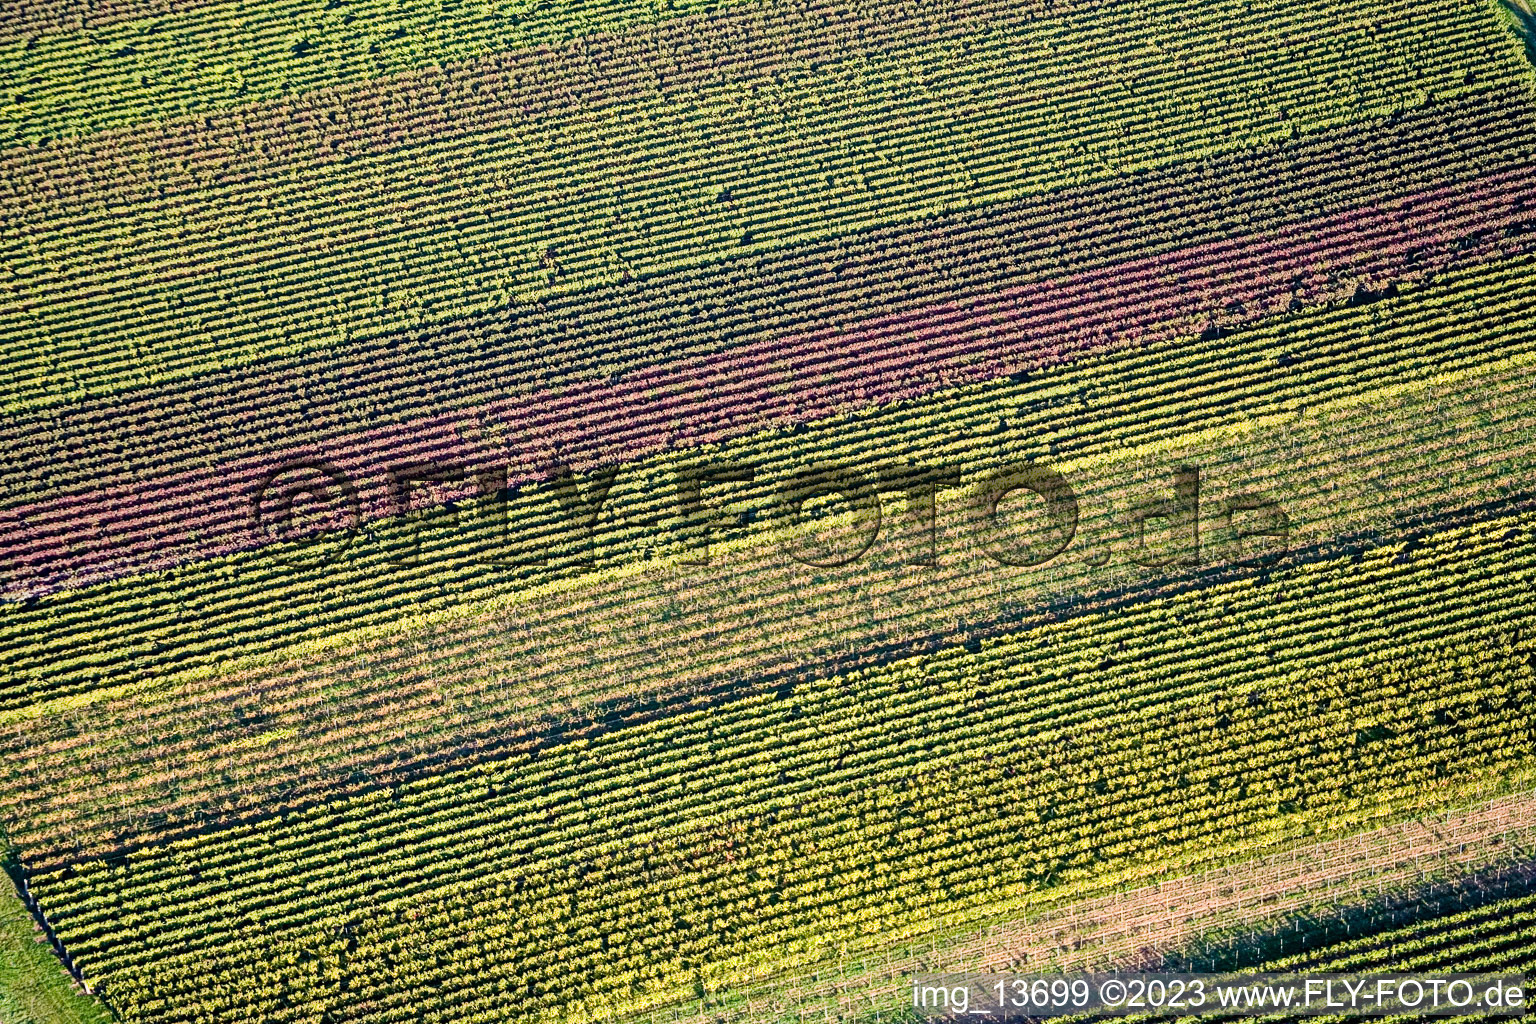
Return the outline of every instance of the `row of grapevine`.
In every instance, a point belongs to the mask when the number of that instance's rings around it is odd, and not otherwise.
[[[133,206],[128,213],[24,224],[13,255],[25,287],[6,304],[19,329],[5,337],[3,406],[8,412],[379,334],[452,320],[497,306],[959,207],[971,207],[1399,109],[1415,94],[1459,95],[1469,69],[1485,69],[1486,10],[1474,0],[1438,0],[1433,38],[1414,28],[1424,5],[1402,2],[1380,32],[1321,1],[1283,7],[1269,20],[1204,7],[1198,20],[1154,4],[1137,13],[1144,32],[1130,38],[1096,16],[1070,39],[1078,52],[1059,49],[999,9],[981,30],[768,74],[679,97],[650,97],[601,116],[534,118],[493,141],[467,136],[449,158],[420,145],[328,168]],[[1314,74],[1348,74],[1362,83],[1358,101],[1343,112],[1318,97],[1297,65]],[[1231,34],[1259,36],[1270,44],[1259,63],[1226,64]],[[1146,89],[1107,106],[1097,83],[1137,75]],[[1500,64],[1478,88],[1513,84],[1514,66]],[[1156,53],[1145,36],[1165,35]]]
[[[927,972],[987,972],[1131,968],[1174,972],[1228,970],[1278,957],[1283,950],[1309,948],[1323,932],[1377,931],[1425,913],[1425,900],[1448,912],[1488,902],[1528,881],[1533,865],[1524,858],[1536,833],[1536,793],[1517,793],[1440,814],[1283,850],[1134,888],[1110,885],[1107,894],[1051,906],[1006,923],[941,936],[910,930],[890,937],[890,952],[865,955],[744,986],[734,986],[635,1018],[633,1023],[762,1024],[793,1012],[808,1020],[846,1021],[898,1017],[910,1001],[909,978]]]
[[[1311,314],[1205,344],[1149,347],[1136,359],[1098,371],[1063,368],[1061,378],[993,382],[913,405],[900,403],[849,421],[832,421],[809,433],[780,432],[697,454],[761,467],[759,489],[746,508],[771,513],[780,483],[807,461],[862,463],[880,458],[960,467],[973,474],[1021,457],[1079,455],[1149,442],[1154,424],[1163,438],[1299,408],[1324,395],[1359,394],[1382,372],[1419,380],[1437,370],[1476,366],[1524,351],[1533,300],[1528,270],[1517,260],[1450,277],[1430,289],[1376,305]],[[164,577],[142,577],[49,598],[8,618],[4,639],[12,706],[46,692],[60,694],[162,676],[168,668],[210,663],[233,639],[247,651],[276,650],[345,623],[354,627],[506,594],[521,582],[558,579],[580,569],[581,545],[571,543],[572,515],[545,490],[509,504],[507,534],[483,511],[461,530],[421,528],[424,547],[415,564],[400,564],[417,521],[385,521],[337,563],[296,569],[292,549],[271,550],[193,566]],[[647,549],[680,542],[673,456],[632,466],[616,483],[596,537],[610,567],[647,557]],[[497,561],[552,554],[550,568],[496,568]],[[251,612],[263,600],[281,600],[292,616],[281,622]],[[1273,352],[1313,353],[1294,367],[1280,367]],[[1086,393],[1096,397],[1071,402],[1074,420],[1064,420],[1060,396]],[[1252,471],[1238,463],[1237,480]]]
[[[94,0],[88,3],[81,0],[17,0],[0,12],[0,42],[7,43],[19,38],[32,37],[45,33],[78,30],[87,26],[100,27],[117,22],[187,10],[206,0]]]
[[[751,555],[701,570],[679,617],[674,570],[581,582],[581,550],[558,551],[551,573],[571,580],[545,596],[448,619],[441,626],[398,622],[438,595],[439,609],[512,592],[518,576],[493,571],[495,533],[423,527],[419,565],[394,565],[412,523],[376,547],[363,543],[344,561],[304,575],[276,562],[249,562],[185,581],[196,588],[179,593],[156,580],[140,580],[13,613],[7,647],[9,664],[60,692],[165,678],[182,666],[213,663],[234,642],[254,655],[372,619],[385,626],[366,663],[388,663],[387,651],[422,643],[448,652],[475,648],[504,628],[508,610],[529,640],[555,652],[570,648],[573,623],[586,622],[588,639],[540,669],[515,654],[495,665],[532,683],[555,665],[577,672],[583,656],[623,659],[636,680],[655,676],[636,635],[679,646],[716,613],[731,621],[731,606],[782,623],[802,603],[782,599],[850,586],[913,591],[935,577],[904,574],[887,553],[805,590],[809,573],[783,558],[782,534],[759,532]],[[719,455],[761,466],[760,490],[742,505],[770,511],[775,486],[808,457],[858,464],[886,457],[982,470],[1058,442],[1069,457],[1111,453],[1133,437],[1153,447],[1117,452],[1113,470],[1074,479],[1085,515],[1118,533],[1113,513],[1129,496],[1163,488],[1182,433],[1273,416],[1330,397],[1347,401],[1389,366],[1398,383],[1412,379],[1402,353],[1405,337],[1423,354],[1414,376],[1464,360],[1472,372],[1493,353],[1520,351],[1507,334],[1524,299],[1507,284],[1519,267],[1468,282],[1449,281],[1442,296],[1394,300],[1405,316],[1389,331],[1375,309],[1344,309],[1292,325],[1304,347],[1291,348],[1285,331],[1220,341],[1229,356],[1238,355],[1239,377],[1208,344],[1191,348],[1185,368],[1156,349],[1063,382],[1063,395],[1095,394],[1090,405],[1017,407],[1030,391],[982,388],[918,412],[898,408],[817,434],[787,434]],[[1312,524],[1316,540],[1428,502],[1443,487],[1442,501],[1474,502],[1487,479],[1522,477],[1522,444],[1507,434],[1522,414],[1518,379],[1485,387],[1439,412],[1439,398],[1413,400],[1376,427],[1319,421],[1298,439],[1277,432],[1257,448],[1241,436],[1210,450],[1197,445],[1182,454],[1207,467],[1207,487],[1265,487],[1260,470],[1285,466],[1293,445],[1354,488],[1376,479],[1354,511],[1330,494],[1330,483],[1311,490],[1280,477],[1276,495],[1297,494],[1286,508],[1300,537],[1307,533],[1307,515],[1321,495],[1326,508]],[[930,596],[897,610],[872,636],[902,622],[923,637],[950,616],[987,621],[998,612],[987,586],[1005,579],[1018,597],[1101,590],[1109,581],[1102,571],[1054,564],[1032,574],[951,561],[969,542],[948,499],[939,540],[946,599]],[[598,539],[620,564],[638,558],[677,511],[667,463],[616,486]],[[1411,461],[1394,477],[1380,475],[1390,456],[1358,464],[1329,451],[1356,434],[1363,451],[1413,445],[1432,485],[1413,482]],[[514,539],[539,549],[539,536],[563,531],[568,523],[548,499],[513,507]],[[263,694],[299,691],[291,668],[215,675],[214,686],[246,685]],[[1468,445],[1476,438],[1509,464],[1458,475],[1468,454],[1453,450],[1442,465],[1433,462],[1444,442]],[[177,712],[220,736],[235,726],[224,702]],[[740,636],[720,634],[756,671],[779,660],[750,633]],[[305,623],[260,616],[263,599],[334,616]],[[837,638],[802,625],[791,632],[810,651]],[[1269,352],[1312,352],[1301,368],[1280,368]],[[14,707],[49,691],[25,684],[12,691]],[[1015,421],[1002,439],[990,430],[998,415]],[[319,663],[354,648],[343,635]],[[1376,489],[1390,483],[1395,499],[1384,506]],[[1355,418],[1379,415],[1366,400]],[[362,687],[398,685],[398,675]],[[356,714],[373,717],[371,696]],[[1233,403],[1233,392],[1264,397]],[[1486,403],[1505,395],[1514,408]]]
[[[656,1024],[688,1012],[751,1024],[750,993],[788,990],[824,1008],[878,996],[911,953],[994,955],[988,931],[1075,906],[1025,958],[1065,944],[1123,950],[1174,914],[1247,929],[1246,911],[1296,912],[1306,897],[1173,887],[1109,922],[1092,917],[1091,900],[1317,843],[1346,856],[1371,833],[1491,799],[1536,798],[1536,489],[1536,78],[1487,0],[1253,0],[1234,9],[1184,0],[936,0],[571,0],[567,3],[316,0],[29,0],[0,24],[0,413],[0,603],[0,840],[19,888],[65,965],[123,1024],[501,1022]],[[1480,966],[1508,953],[1471,917],[1350,955],[1458,953]],[[1306,877],[1346,902],[1358,871],[1332,860]],[[1431,856],[1465,870],[1490,852],[1442,834]]]
[[[19,416],[0,423],[0,439],[17,457],[0,471],[7,506],[58,494],[132,486],[144,476],[170,476],[211,464],[235,464],[305,443],[322,451],[375,425],[419,419],[424,412],[479,408],[506,396],[630,374],[680,356],[704,359],[734,348],[949,302],[964,306],[1007,288],[1273,229],[1498,173],[1536,161],[1536,135],[1528,100],[1516,95],[1491,95],[1331,133],[1176,166],[1121,181],[1053,193],[921,223],[833,238],[763,255],[523,307],[444,330],[357,344],[70,407]]]
[[[1344,941],[1266,964],[1264,970],[1369,971],[1529,971],[1536,966],[1536,893],[1527,893],[1357,939]]]
[[[279,168],[294,171],[379,155],[393,148],[507,130],[528,117],[580,109],[603,110],[647,92],[684,92],[786,57],[786,46],[774,36],[796,40],[803,54],[826,60],[849,49],[849,37],[862,31],[880,42],[900,38],[916,24],[933,24],[932,12],[958,20],[973,20],[968,3],[946,0],[925,12],[892,0],[840,3],[816,0],[770,5],[728,2],[705,9],[674,7],[669,18],[633,20],[627,31],[575,37],[558,46],[490,52],[458,66],[431,66],[388,79],[388,90],[374,83],[288,95],[253,109],[217,111],[204,118],[183,118],[63,140],[53,145],[0,151],[0,166],[21,176],[3,184],[16,212],[34,216],[68,209],[54,204],[92,198],[114,204],[141,200],[157,187],[173,194],[253,182]],[[30,174],[41,188],[27,195]]]
[[[1536,894],[1531,891],[1532,862],[1527,862],[1465,879],[1427,881],[1422,888],[1379,896],[1379,920],[1363,917],[1369,908],[1353,908],[1356,919],[1348,924],[1316,923],[1315,930],[1299,932],[1303,951],[1272,956],[1239,970],[1221,969],[1240,980],[1246,972],[1312,975],[1331,973],[1353,975],[1391,973],[1528,973],[1536,964]],[[1228,957],[1245,953],[1238,939],[1229,938],[1215,943],[1216,960],[1208,964],[1209,950],[1194,954],[1193,967],[1187,955],[1155,966],[1162,971],[1213,970]],[[1197,1018],[1173,1015],[1128,1015],[1129,1022],[1214,1020],[1232,1022],[1253,1017],[1207,1015]],[[1306,1021],[1350,1019],[1346,1016],[1291,1015],[1274,1013],[1259,1018],[1277,1024],[1301,1024]],[[885,998],[882,1018],[906,1019],[894,1000]],[[1383,1016],[1376,1019],[1395,1022],[1417,1022],[1427,1018],[1423,1015]],[[1428,1019],[1466,1021],[1489,1019],[1480,1015],[1454,1016],[1440,1015]],[[875,1020],[872,1011],[845,1015],[844,1020]],[[1482,890],[1489,887],[1506,894],[1500,898]],[[1069,1016],[1061,1019],[1074,1021],[1088,1018]],[[1398,904],[1411,900],[1412,910]]]
[[[597,576],[516,604],[494,605],[406,629],[391,625],[366,643],[345,642],[241,670],[170,678],[164,691],[112,693],[77,708],[71,701],[9,718],[5,767],[13,834],[34,864],[48,861],[50,849],[97,849],[234,811],[311,798],[339,783],[439,764],[445,757],[474,759],[531,740],[594,705],[617,708],[767,677],[805,661],[827,660],[840,649],[904,642],[953,630],[954,621],[989,622],[1007,609],[999,594],[1024,607],[1069,595],[1158,580],[1167,570],[1111,571],[1073,561],[1031,569],[1000,568],[960,549],[964,526],[955,503],[944,502],[940,549],[959,553],[922,572],[902,572],[898,551],[814,575],[786,564],[769,538],[759,538],[697,573]],[[1452,386],[1458,401],[1397,393],[1394,414],[1366,406],[1351,415],[1320,416],[1302,432],[1240,433],[1220,447],[1188,450],[1208,469],[1207,508],[1221,509],[1223,478],[1276,495],[1293,522],[1296,543],[1324,542],[1342,532],[1386,526],[1415,509],[1475,505],[1525,488],[1533,441],[1511,439],[1509,430],[1531,422],[1528,373],[1503,381],[1473,376]],[[1135,494],[1166,486],[1163,461],[1144,462],[1134,453],[1080,480],[1086,535],[1103,537]],[[1467,449],[1483,453],[1475,470],[1464,463]],[[831,610],[824,620],[804,614],[807,607]],[[1359,412],[1381,420],[1362,426]]]
[[[408,1019],[410,991],[441,986],[447,1011],[461,1018],[510,999],[515,1010],[637,1005],[746,969],[769,947],[776,963],[822,955],[889,922],[935,911],[996,913],[1001,893],[1042,892],[1110,870],[1327,821],[1363,800],[1391,805],[1532,770],[1530,727],[1510,711],[1530,694],[1528,588],[1536,557],[1528,513],[1428,536],[1406,562],[1395,545],[1321,566],[1197,591],[1113,617],[1087,616],[966,651],[962,648],[697,711],[684,710],[502,761],[33,877],[74,959],[128,1020],[195,1020],[238,1014],[283,1021],[316,998],[370,1020]],[[1366,609],[1381,628],[1373,637],[1359,634]],[[301,950],[321,950],[313,972]],[[511,987],[484,985],[487,970]]]
[[[165,690],[103,694],[92,704],[65,702],[9,718],[4,763],[13,834],[34,864],[184,828],[210,817],[311,799],[335,786],[411,774],[447,760],[475,760],[531,743],[569,723],[742,688],[755,679],[768,686],[798,663],[835,660],[838,650],[904,643],[953,631],[955,621],[993,622],[1008,606],[1040,605],[1062,596],[1159,583],[1169,570],[1115,571],[1074,563],[1030,569],[990,568],[974,553],[916,573],[900,571],[900,553],[888,553],[811,577],[750,544],[740,554],[696,574],[601,577],[519,605],[488,606],[471,615],[387,629],[366,643],[345,643],[237,671],[172,678]],[[1278,433],[1267,452],[1251,434],[1240,435],[1221,458],[1204,460],[1212,474],[1207,499],[1220,509],[1222,473],[1241,469],[1251,475],[1242,485],[1298,497],[1281,503],[1293,520],[1297,543],[1327,542],[1342,532],[1394,527],[1392,510],[1476,505],[1524,489],[1533,440],[1511,447],[1508,428],[1529,421],[1528,373],[1502,383],[1474,379],[1468,408],[1398,395],[1401,430],[1385,420],[1372,435],[1341,417],[1312,436]],[[1161,464],[1113,464],[1088,495],[1108,511],[1083,520],[1087,531],[1099,535],[1125,507],[1117,496],[1161,483]],[[1476,472],[1445,473],[1464,445],[1491,453]],[[1311,481],[1299,481],[1296,460],[1308,465]],[[806,615],[807,607],[830,610],[824,621]]]
[[[280,102],[294,95],[355,89],[378,77],[420,78],[464,64],[493,66],[498,53],[574,49],[611,35],[643,30],[668,15],[682,19],[745,5],[738,0],[675,0],[664,9],[631,0],[574,0],[557,8],[526,6],[507,14],[491,9],[461,10],[425,0],[362,0],[345,11],[288,0],[241,5],[224,0],[94,0],[83,13],[81,0],[21,0],[9,21],[0,19],[0,47],[27,55],[35,86],[10,110],[8,142],[42,144],[88,132],[121,132],[137,122],[215,113],[250,102]],[[82,30],[70,25],[69,9],[89,24]],[[457,91],[444,90],[448,104],[461,99]],[[233,39],[244,44],[238,55],[228,50]]]
[[[636,460],[672,448],[718,442],[874,405],[918,399],[935,390],[1015,374],[1137,344],[1174,339],[1221,320],[1230,329],[1309,304],[1350,299],[1360,290],[1380,293],[1452,268],[1514,254],[1532,245],[1522,235],[1536,224],[1536,184],[1525,170],[1405,198],[1395,211],[1357,210],[1304,225],[1015,288],[964,309],[947,304],[847,326],[839,331],[737,347],[709,358],[677,360],[612,385],[605,382],[500,400],[485,408],[426,416],[328,444],[324,460],[359,487],[355,523],[400,514],[388,467],[423,463],[475,467],[557,451],[579,471]],[[140,485],[13,508],[6,515],[19,525],[0,537],[0,558],[18,567],[11,596],[26,597],[262,546],[271,539],[252,519],[252,495],[311,448],[307,446]],[[517,442],[510,451],[466,443],[457,430],[464,418],[516,424]],[[496,482],[515,488],[550,474],[523,462]]]
[[[1536,966],[1536,895],[1526,890],[1490,903],[1447,912],[1376,930],[1364,937],[1322,943],[1302,953],[1285,956],[1265,963],[1256,969],[1284,973],[1376,973],[1397,972],[1420,973],[1447,972],[1530,973]],[[1273,1015],[1263,1019],[1292,1024],[1319,1018]],[[1385,1021],[1406,1022],[1421,1020],[1420,1016],[1379,1018]],[[1456,1017],[1441,1016],[1439,1020],[1487,1020],[1483,1016]]]

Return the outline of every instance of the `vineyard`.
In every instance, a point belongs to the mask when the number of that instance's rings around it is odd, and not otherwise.
[[[0,14],[0,790],[0,1024],[847,1023],[898,1020],[903,978],[934,969],[1536,970],[1536,53],[1530,12],[1504,0],[1249,0],[1221,6],[1178,0],[720,0],[428,3],[423,0],[20,0]]]

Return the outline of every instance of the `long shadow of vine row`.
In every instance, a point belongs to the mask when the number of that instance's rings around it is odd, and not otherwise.
[[[1260,926],[1206,934],[1180,947],[1120,964],[1116,969],[1142,973],[1237,974],[1261,969],[1281,959],[1325,950],[1340,943],[1386,935],[1395,930],[1457,914],[1487,909],[1505,899],[1536,894],[1536,860],[1525,858],[1461,876],[1434,879],[1356,903],[1324,907],[1283,916]],[[955,1018],[926,1016],[905,1006],[882,1014],[862,1014],[855,1018],[856,1024],[944,1024]],[[1046,1020],[1101,1021],[1116,1018],[1084,1013],[1063,1017],[1009,1017],[1010,1024],[1043,1024]],[[1192,1020],[1188,1017],[1150,1014],[1132,1018],[1144,1024]],[[1211,1017],[1212,1020],[1236,1022],[1240,1017]]]
[[[1277,960],[1326,950],[1338,943],[1370,938],[1447,916],[1487,908],[1503,900],[1536,893],[1536,860],[1526,859],[1481,870],[1460,878],[1435,879],[1365,901],[1287,915],[1257,928],[1207,937],[1161,956],[1149,969],[1172,972],[1222,973],[1260,968]]]
[[[159,833],[147,842],[128,832],[119,836],[111,852],[87,855],[124,868],[139,852],[176,840],[303,811],[333,800],[384,790],[396,795],[416,780],[478,765],[538,758],[541,753],[578,740],[590,742],[605,735],[686,713],[722,707],[767,693],[792,701],[805,685],[856,671],[866,671],[954,646],[979,651],[984,642],[1091,613],[1105,614],[1243,579],[1263,585],[1287,570],[1349,556],[1359,562],[1371,549],[1409,539],[1410,548],[1426,534],[1536,510],[1536,492],[1523,492],[1457,509],[1402,517],[1389,525],[1353,532],[1278,555],[1175,571],[1165,576],[1036,605],[1005,605],[985,621],[961,622],[954,630],[864,646],[850,652],[832,652],[749,676],[730,672],[691,680],[675,689],[615,697],[582,709],[556,709],[511,734],[499,722],[378,775],[360,767],[343,780],[332,779],[322,792],[307,793],[261,810],[180,821],[151,820]],[[24,872],[61,867],[75,858],[66,857],[46,864],[28,863],[23,855]]]

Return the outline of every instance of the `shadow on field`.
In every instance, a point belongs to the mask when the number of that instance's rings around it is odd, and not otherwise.
[[[1147,968],[1158,971],[1220,972],[1262,968],[1268,961],[1327,950],[1331,945],[1377,935],[1454,914],[1488,908],[1502,900],[1536,893],[1536,861],[1528,859],[1480,871],[1466,877],[1441,879],[1358,903],[1320,908],[1309,913],[1287,915],[1262,927],[1212,935],[1153,959]]]

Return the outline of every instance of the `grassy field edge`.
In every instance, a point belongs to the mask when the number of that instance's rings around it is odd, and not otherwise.
[[[0,867],[4,867],[4,881],[0,881],[0,1024],[106,1024],[114,1019],[102,1005],[79,989],[51,949],[23,899],[17,880],[22,875],[14,852],[0,837]]]

